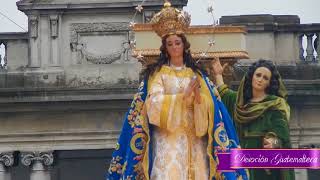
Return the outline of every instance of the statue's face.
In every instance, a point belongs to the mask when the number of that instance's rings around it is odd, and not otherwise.
[[[255,71],[252,78],[252,87],[254,90],[261,91],[265,91],[266,89],[270,84],[271,77],[272,73],[271,72],[268,68],[264,67],[260,67],[255,70]]]
[[[183,44],[182,40],[179,36],[175,35],[170,35],[166,40],[166,48],[171,58],[181,58],[183,59],[184,44]]]

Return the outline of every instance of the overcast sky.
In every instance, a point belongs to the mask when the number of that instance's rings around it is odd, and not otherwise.
[[[320,0],[189,0],[188,6],[184,9],[191,14],[192,18],[192,24],[212,24],[212,19],[211,15],[207,12],[207,8],[211,5],[213,5],[214,11],[214,16],[217,21],[221,16],[226,15],[233,15],[256,14],[265,14],[284,15],[288,14],[293,15],[297,15],[301,18],[301,23],[320,23]],[[16,4],[16,0],[0,0],[0,27],[0,32],[6,32],[23,31],[23,29],[11,22],[1,14],[2,13],[6,15],[14,21],[25,29],[27,29],[27,19],[25,15],[17,9]]]

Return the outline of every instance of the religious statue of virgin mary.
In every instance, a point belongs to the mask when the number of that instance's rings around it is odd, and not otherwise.
[[[144,72],[144,77],[124,119],[122,130],[111,160],[110,166],[106,175],[106,179],[114,180],[122,179],[185,180],[225,179],[229,180],[242,179],[249,179],[245,169],[239,169],[229,172],[223,172],[216,170],[219,163],[218,153],[229,152],[231,148],[240,148],[238,138],[231,119],[224,105],[221,101],[215,87],[206,74],[193,59],[190,50],[190,45],[184,33],[190,25],[190,15],[172,7],[170,3],[166,2],[162,10],[153,17],[151,21],[154,31],[161,37],[162,43],[158,60],[153,64],[148,65]]]

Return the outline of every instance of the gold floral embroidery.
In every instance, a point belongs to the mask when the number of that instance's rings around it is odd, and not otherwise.
[[[128,117],[128,122],[132,128],[138,125],[142,125],[141,124],[138,117],[139,117],[139,111],[140,113],[143,106],[144,102],[142,99],[143,92],[138,92],[140,93],[135,94],[133,101],[131,105],[131,110],[130,108],[129,113],[127,119]]]
[[[137,173],[136,178],[138,180],[145,180],[146,179],[144,173],[141,163],[138,163],[138,164],[134,166],[134,171]]]
[[[113,157],[110,164],[109,170],[108,170],[110,174],[114,173],[115,172],[118,174],[122,174],[122,166],[120,162],[123,158],[119,156],[115,156],[117,157]]]

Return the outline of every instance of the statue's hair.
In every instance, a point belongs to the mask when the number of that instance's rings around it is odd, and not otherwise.
[[[267,94],[274,95],[278,96],[279,84],[279,80],[280,76],[278,71],[272,61],[268,60],[261,59],[254,63],[250,66],[245,79],[243,92],[244,96],[244,102],[245,104],[249,102],[253,95],[252,94],[252,79],[255,71],[260,67],[264,67],[270,70],[271,74],[270,84],[266,89],[265,91]]]

